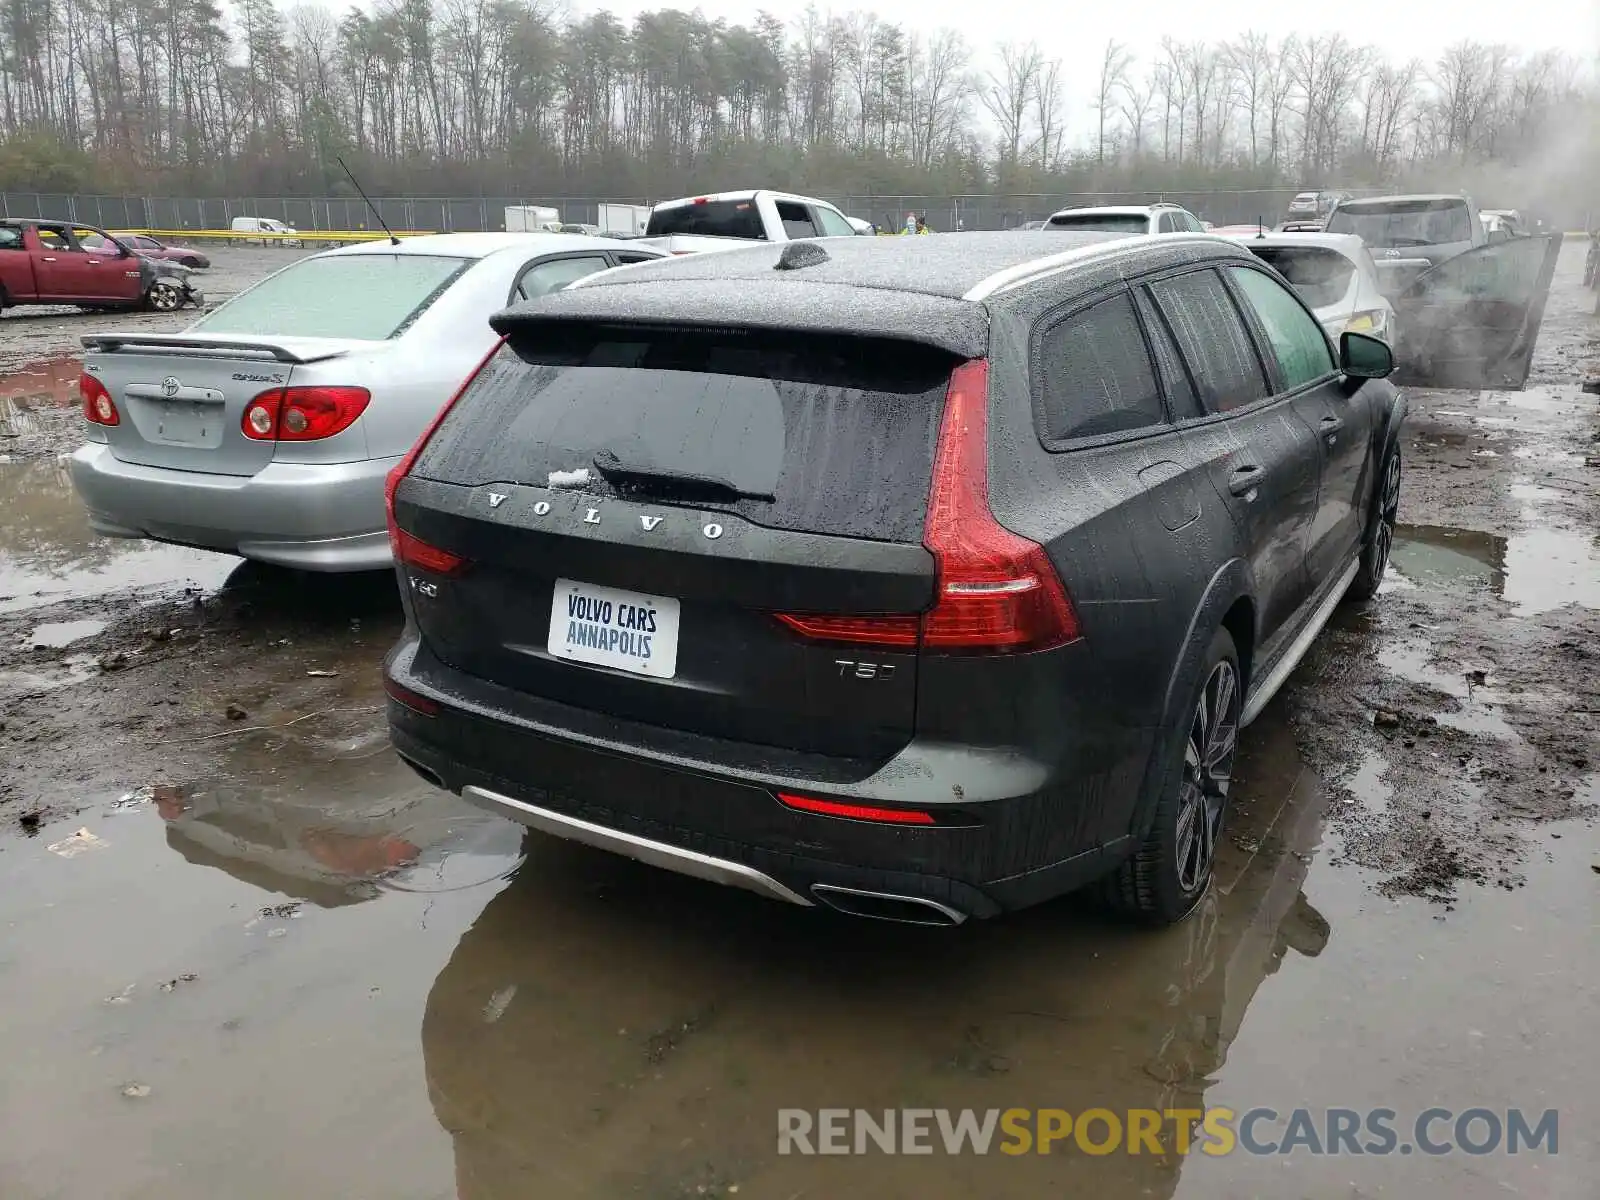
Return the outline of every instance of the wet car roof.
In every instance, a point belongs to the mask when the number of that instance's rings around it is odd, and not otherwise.
[[[998,272],[1069,250],[1104,242],[1133,243],[1128,237],[1104,233],[1006,231],[931,235],[922,237],[848,238],[818,239],[809,243],[826,250],[828,260],[783,273],[773,269],[786,244],[762,243],[746,249],[714,251],[592,277],[580,288],[571,289],[572,294],[660,280],[770,281],[776,279],[881,289],[957,299]]]
[[[1202,234],[1130,237],[1104,233],[994,232],[898,238],[832,238],[802,243],[826,250],[827,259],[788,270],[774,269],[789,242],[675,258],[589,276],[573,286],[504,311],[490,321],[497,332],[510,333],[530,322],[577,321],[734,327],[890,338],[930,345],[967,358],[988,352],[989,311],[981,302],[1002,287],[1025,286],[1030,279],[1080,270],[1100,283],[1117,274],[1121,263],[1136,254],[1141,267],[1228,256],[1249,257],[1236,243]]]

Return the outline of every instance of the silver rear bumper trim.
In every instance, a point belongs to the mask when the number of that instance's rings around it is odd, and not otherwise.
[[[748,866],[662,843],[565,815],[483,788],[468,785],[461,794],[464,800],[542,832],[625,856],[647,864],[711,882],[740,888],[774,899],[802,906],[813,906],[813,902],[765,874]]]

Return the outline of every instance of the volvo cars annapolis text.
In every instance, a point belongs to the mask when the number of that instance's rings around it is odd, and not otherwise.
[[[1348,332],[1335,345],[1295,291],[1240,244],[1195,234],[974,233],[957,239],[839,239],[753,248],[606,273],[493,318],[503,340],[389,478],[387,506],[407,625],[384,665],[392,741],[426,779],[536,829],[793,903],[932,925],[994,915],[1094,882],[1115,905],[1161,923],[1182,918],[1205,892],[1227,807],[1239,739],[1345,596],[1372,597],[1386,569],[1399,497],[1404,396],[1387,382],[1392,356],[1384,342]]]

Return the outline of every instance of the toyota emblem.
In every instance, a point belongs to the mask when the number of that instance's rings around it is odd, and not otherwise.
[[[162,380],[161,389],[163,395],[168,398],[172,398],[176,396],[180,390],[181,386],[180,382],[176,376],[170,376]]]

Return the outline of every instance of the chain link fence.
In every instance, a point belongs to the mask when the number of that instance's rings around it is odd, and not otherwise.
[[[903,228],[907,213],[921,213],[935,231],[1009,229],[1046,218],[1053,212],[1072,205],[1149,204],[1160,200],[1179,204],[1216,225],[1280,221],[1295,190],[1280,188],[1243,191],[1145,191],[1011,195],[820,194],[850,216],[869,220],[891,229]],[[0,217],[34,217],[77,221],[107,229],[224,230],[239,216],[273,218],[302,231],[375,229],[371,212],[359,198],[183,198],[0,192]],[[442,232],[501,230],[506,207],[536,205],[558,209],[563,222],[598,223],[598,209],[604,203],[648,205],[649,199],[637,197],[594,198],[493,196],[461,198],[419,197],[374,199],[385,223],[396,229]]]
[[[0,217],[31,217],[76,221],[107,229],[226,230],[235,217],[272,218],[301,231],[358,230],[378,227],[372,213],[360,198],[184,198],[0,192]],[[503,229],[506,207],[534,205],[556,208],[565,222],[596,223],[600,203],[647,203],[638,199],[494,196],[463,198],[374,198],[383,222],[393,229],[439,232],[489,231]]]

